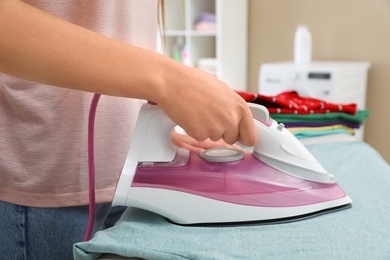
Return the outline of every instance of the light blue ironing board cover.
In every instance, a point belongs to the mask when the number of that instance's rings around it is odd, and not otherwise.
[[[328,171],[334,174],[336,180],[353,201],[353,208],[301,221],[285,224],[254,226],[220,227],[186,227],[173,224],[156,214],[138,209],[128,209],[123,215],[121,219],[114,227],[97,233],[91,241],[78,243],[74,247],[75,259],[96,259],[103,253],[110,253],[124,256],[158,260],[189,259],[215,260],[244,259],[287,259],[328,259],[390,259],[390,168],[380,155],[368,144],[361,142],[339,142],[337,143],[316,144],[308,147],[313,154]]]

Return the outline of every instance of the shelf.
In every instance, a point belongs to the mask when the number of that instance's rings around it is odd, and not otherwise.
[[[232,88],[238,90],[246,90],[247,74],[247,22],[248,0],[165,0],[165,7],[164,11],[165,17],[164,23],[165,31],[164,30],[165,43],[164,54],[178,61],[197,68],[199,63],[203,64],[200,69],[207,67],[207,71],[224,81]]]
[[[203,31],[185,30],[168,30],[170,31],[165,31],[165,36],[171,37],[188,36],[217,36],[217,32],[215,31]]]

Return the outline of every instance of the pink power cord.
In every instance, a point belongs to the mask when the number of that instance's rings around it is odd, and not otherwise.
[[[94,225],[96,204],[95,199],[95,174],[94,151],[94,125],[97,105],[101,94],[94,94],[91,104],[89,113],[88,132],[88,156],[89,178],[89,215],[87,228],[85,234],[83,241],[88,241],[91,237]]]
[[[89,215],[88,222],[86,230],[83,241],[90,241],[94,225],[95,217],[95,210],[96,206],[95,195],[95,173],[94,150],[94,128],[95,118],[98,102],[100,98],[101,94],[94,94],[91,103],[89,112],[88,131],[88,158],[89,180]],[[157,104],[153,102],[147,101],[151,104]]]

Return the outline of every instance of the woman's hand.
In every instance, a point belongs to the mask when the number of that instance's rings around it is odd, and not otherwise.
[[[237,141],[246,146],[253,146],[256,141],[256,133],[252,113],[244,100],[232,89],[214,76],[206,72],[190,67],[182,65],[172,60],[172,62],[166,62],[164,68],[164,80],[159,89],[151,99],[157,103],[173,121],[184,129],[186,133],[198,141],[204,141],[208,139],[212,141],[218,141],[222,139],[226,144],[235,144]]]
[[[221,140],[217,141],[213,141],[209,139],[207,139],[203,141],[198,141],[188,135],[184,133],[179,133],[174,130],[172,132],[172,139],[175,145],[182,148],[192,151],[197,152],[201,152],[208,149],[219,147],[228,147],[240,150],[244,152],[245,153],[250,153],[250,151],[244,149],[238,145],[234,144],[228,144],[221,139]]]

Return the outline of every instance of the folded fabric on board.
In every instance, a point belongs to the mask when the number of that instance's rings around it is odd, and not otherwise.
[[[270,115],[273,119],[279,122],[287,123],[298,122],[325,122],[340,121],[344,121],[362,124],[369,114],[369,110],[358,110],[357,114],[355,115],[339,112],[330,113],[322,114],[304,114],[306,115],[298,114],[277,114],[275,113]]]
[[[351,128],[341,125],[332,125],[334,126],[314,127],[302,127],[288,128],[288,129],[293,135],[299,139],[320,136],[343,133],[349,135],[353,135],[355,132],[353,128]]]
[[[283,92],[275,96],[267,96],[259,94],[251,93],[247,92],[237,91],[238,94],[248,102],[255,103],[262,105],[268,108],[270,113],[285,114],[316,114],[320,113],[341,112],[350,114],[354,115],[357,111],[357,105],[353,103],[351,104],[337,104],[328,102],[318,99],[300,96],[296,91],[289,91]]]
[[[318,127],[327,126],[342,125],[351,128],[355,129],[359,129],[361,125],[359,123],[343,121],[331,121],[329,122],[293,122],[289,123],[285,122],[282,124],[284,124],[286,128],[303,127]]]
[[[355,135],[354,129],[359,129],[361,125],[368,116],[368,110],[359,110],[356,104],[337,104],[314,98],[300,96],[297,91],[286,91],[274,96],[269,96],[241,91],[236,91],[242,98],[248,102],[263,105],[268,109],[271,117],[279,123],[283,123],[287,129],[291,131],[299,139],[310,137],[343,133],[350,135]],[[333,129],[325,129],[319,127],[330,127]],[[302,129],[304,127],[307,129]]]

